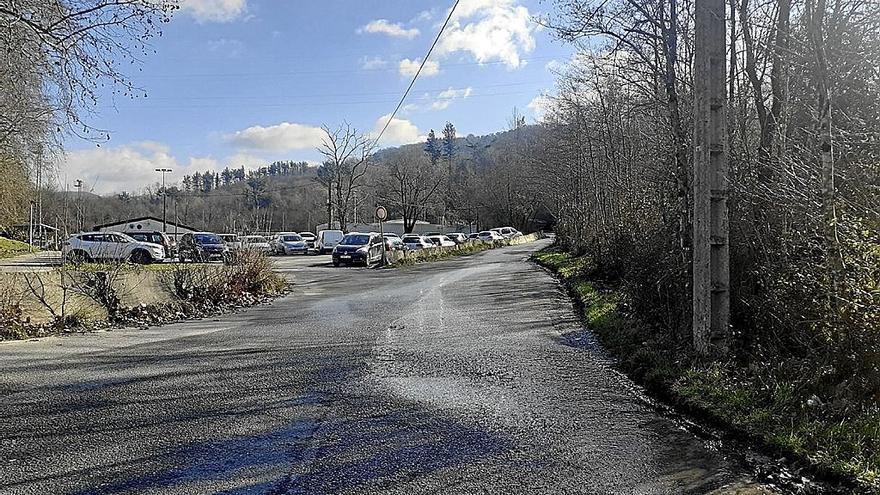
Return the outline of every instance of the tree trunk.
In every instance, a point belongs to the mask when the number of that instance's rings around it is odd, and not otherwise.
[[[832,307],[836,306],[834,301],[839,273],[844,267],[840,253],[837,229],[835,176],[833,150],[831,101],[827,60],[825,50],[824,30],[825,0],[818,0],[814,6],[813,0],[808,0],[807,5],[810,37],[816,57],[818,110],[818,141],[821,169],[821,187],[823,236],[825,243],[827,271],[832,293],[829,294],[829,300]]]
[[[682,123],[677,86],[678,26],[677,0],[669,0],[669,26],[663,26],[664,51],[665,59],[664,85],[673,141],[676,183],[679,214],[679,241],[684,264],[688,263],[688,254],[692,241],[690,236],[691,228],[690,206],[689,202],[690,190],[689,176],[685,143],[686,138]]]

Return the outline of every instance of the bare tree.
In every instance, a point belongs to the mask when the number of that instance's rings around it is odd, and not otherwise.
[[[411,233],[420,212],[424,212],[445,180],[432,165],[428,156],[416,149],[395,151],[385,164],[385,177],[382,183],[389,197],[382,198],[401,213],[405,233]]]
[[[357,193],[365,184],[365,177],[369,168],[372,149],[375,143],[371,138],[355,129],[349,123],[345,123],[333,130],[327,126],[321,126],[326,135],[318,151],[325,157],[325,166],[329,167],[331,172],[329,176],[333,184],[331,189],[335,192],[335,197],[330,198],[335,210],[340,229],[347,230],[347,226],[354,208],[354,201]]]

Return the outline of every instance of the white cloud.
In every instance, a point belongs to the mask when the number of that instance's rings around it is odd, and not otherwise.
[[[432,10],[425,10],[420,12],[413,18],[411,22],[415,23],[416,22],[426,22],[432,20],[434,16],[434,12],[432,8]]]
[[[209,157],[192,157],[185,163],[178,161],[171,153],[169,147],[161,143],[147,141],[114,147],[104,147],[70,151],[61,159],[60,168],[65,176],[65,181],[71,183],[76,179],[84,180],[86,190],[100,194],[117,193],[123,191],[136,191],[161,180],[160,174],[154,171],[158,168],[169,168],[173,171],[170,176],[166,176],[166,180],[175,183],[183,176],[197,171],[223,169],[219,161]]]
[[[375,70],[382,69],[388,66],[389,62],[378,56],[370,58],[365,56],[361,58],[360,63],[362,69],[367,70]]]
[[[424,136],[412,122],[406,119],[394,118],[390,123],[382,136],[379,145],[383,147],[415,143],[424,139]],[[370,134],[373,139],[377,137],[385,125],[389,120],[391,113],[378,118]]]
[[[437,99],[431,104],[431,109],[438,110],[446,109],[455,99],[464,99],[470,96],[473,88],[469,87],[462,89],[455,89],[451,87],[450,88],[439,93],[438,92]]]
[[[516,4],[513,0],[462,0],[437,46],[437,55],[448,56],[457,52],[469,52],[479,64],[498,60],[511,69],[519,68],[525,65],[522,55],[535,49],[535,40],[533,34],[537,28],[527,8]]]
[[[320,145],[325,135],[323,130],[317,127],[294,123],[282,122],[282,123],[266,127],[260,126],[253,126],[226,136],[227,141],[237,147],[250,150],[270,152],[281,152],[302,149],[314,148]]]
[[[208,50],[214,53],[231,58],[236,58],[240,56],[244,50],[244,43],[236,39],[221,38],[214,40],[209,40],[207,43]]]
[[[383,34],[394,37],[399,37],[411,39],[419,35],[420,31],[416,28],[406,29],[399,23],[392,23],[385,19],[378,19],[370,22],[357,30],[358,33],[364,33]]]
[[[543,119],[553,101],[551,97],[544,94],[540,94],[533,98],[527,106],[527,108],[531,110],[537,120]]]
[[[414,60],[404,59],[399,62],[399,72],[401,76],[413,77],[417,72],[421,63],[418,59]],[[428,60],[424,65],[420,74],[421,77],[428,77],[436,75],[439,73],[439,64],[440,63]]]
[[[201,23],[218,22],[230,22],[244,15],[247,11],[247,0],[180,0],[181,11],[185,12],[192,16],[196,21]]]

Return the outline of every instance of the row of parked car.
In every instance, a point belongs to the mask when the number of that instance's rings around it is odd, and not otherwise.
[[[352,232],[343,237],[337,245],[332,249],[332,261],[334,266],[339,266],[343,264],[363,264],[368,267],[381,261],[383,243],[386,252],[395,251],[430,249],[440,247],[450,247],[471,242],[488,242],[518,237],[523,234],[511,227],[505,227],[470,234],[458,233],[443,234],[438,232],[430,232],[423,235],[417,234],[406,234],[401,237],[394,233],[379,234],[374,232],[368,233]]]
[[[381,246],[384,241],[386,251],[415,250],[455,245],[476,241],[492,241],[516,237],[522,234],[509,226],[471,234],[430,232],[423,235],[407,234],[401,237],[396,234],[356,233],[345,234],[340,230],[322,230],[316,234],[309,232],[282,232],[271,236],[255,235],[217,234],[209,232],[185,233],[177,243],[164,232],[87,232],[75,234],[62,244],[62,256],[65,261],[80,262],[119,260],[145,264],[158,262],[175,258],[183,262],[206,262],[226,259],[230,252],[241,250],[254,250],[277,255],[308,254],[333,254],[333,264],[350,263],[364,263],[369,265],[381,258]]]

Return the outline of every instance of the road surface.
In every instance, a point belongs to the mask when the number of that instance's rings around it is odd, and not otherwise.
[[[33,494],[176,493],[594,493],[733,493],[732,485],[748,483],[748,471],[709,442],[705,442],[650,406],[639,389],[617,372],[576,317],[568,298],[549,274],[526,259],[545,243],[541,242],[397,270],[333,269],[324,257],[284,258],[278,267],[297,282],[293,293],[273,303],[222,317],[144,330],[134,329],[0,345],[0,493]]]

